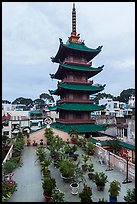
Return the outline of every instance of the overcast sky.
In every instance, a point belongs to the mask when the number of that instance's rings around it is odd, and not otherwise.
[[[52,63],[50,57],[56,55],[59,47],[59,38],[62,38],[64,44],[66,42],[71,33],[71,24],[72,6],[73,2],[3,2],[2,5],[2,99],[6,99],[12,101],[19,97],[32,98],[33,100],[39,97],[40,93],[48,93],[49,89],[54,90],[57,86],[57,80],[50,79],[50,73],[55,73],[58,67],[58,63]],[[102,51],[93,59],[92,64],[93,67],[104,65],[103,71],[92,78],[95,83],[106,84],[104,92],[109,93],[117,97],[123,89],[135,88],[135,2],[76,2],[77,30],[82,40],[85,40],[85,45],[91,48],[96,48],[100,45],[103,45]]]

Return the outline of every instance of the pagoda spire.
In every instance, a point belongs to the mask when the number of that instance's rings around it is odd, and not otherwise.
[[[73,3],[72,14],[72,28],[71,37],[69,37],[69,41],[77,43],[80,43],[79,40],[80,37],[78,33],[77,35],[76,28],[76,14],[75,3]]]
[[[76,14],[75,3],[73,3],[72,16],[72,32],[75,33],[76,33]]]

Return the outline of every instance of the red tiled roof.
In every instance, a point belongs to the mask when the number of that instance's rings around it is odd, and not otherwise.
[[[6,116],[5,113],[2,117],[2,121],[9,120],[11,119],[11,116],[8,112]]]

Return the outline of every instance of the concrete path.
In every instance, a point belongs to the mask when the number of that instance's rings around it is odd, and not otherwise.
[[[39,162],[35,162],[37,158],[36,151],[35,153],[36,147],[29,146],[31,147],[29,147],[25,146],[22,155],[22,159],[23,165],[15,170],[14,173],[13,179],[17,182],[17,189],[11,197],[8,202],[45,202],[43,194],[42,183],[41,178],[41,173],[40,169]]]

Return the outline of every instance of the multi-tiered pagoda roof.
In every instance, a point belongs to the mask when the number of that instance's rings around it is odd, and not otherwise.
[[[51,57],[52,62],[59,63],[58,69],[54,74],[50,74],[51,78],[60,80],[57,85],[57,89],[53,90],[49,90],[50,94],[52,94],[60,96],[60,100],[57,101],[57,105],[53,107],[49,107],[51,111],[59,111],[59,118],[56,119],[56,122],[52,123],[51,126],[52,127],[68,132],[74,128],[78,133],[90,133],[99,131],[106,130],[106,126],[97,124],[95,120],[91,116],[91,112],[104,110],[107,106],[102,106],[95,104],[93,100],[89,99],[89,96],[104,90],[105,85],[98,84],[94,84],[93,81],[87,80],[96,75],[102,71],[104,65],[97,67],[93,67],[91,60],[99,54],[103,46],[99,46],[95,49],[90,48],[86,46],[84,42],[79,39],[81,37],[77,34],[76,29],[76,15],[75,6],[73,3],[72,18],[72,30],[71,35],[65,45],[62,40],[63,39],[59,39],[60,43],[58,51],[55,57]]]

